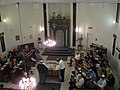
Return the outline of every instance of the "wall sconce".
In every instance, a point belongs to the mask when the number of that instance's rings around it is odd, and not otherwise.
[[[77,28],[79,27],[76,27],[76,33],[81,33],[82,31],[81,27]]]
[[[117,23],[115,22],[117,21],[113,20],[113,24]]]
[[[75,30],[77,31],[75,32],[79,32],[79,30],[77,26]]]
[[[82,31],[81,27],[79,27],[79,33],[83,32]]]
[[[7,22],[7,20],[5,19],[3,19],[3,22]]]
[[[39,30],[40,28],[40,32],[44,32],[44,27],[42,27],[40,26]]]

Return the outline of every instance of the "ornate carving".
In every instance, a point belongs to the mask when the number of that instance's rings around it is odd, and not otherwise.
[[[57,17],[53,16],[53,18],[49,20],[50,28],[54,30],[56,30],[56,28],[61,27],[66,28],[67,31],[69,27],[70,20],[65,18],[66,17],[62,17],[59,13]]]
[[[57,35],[57,31],[61,30],[63,33],[63,37],[64,39],[60,41],[64,44],[62,45],[65,46],[69,45],[69,34],[67,33],[69,33],[70,19],[65,18],[67,17],[62,17],[59,13],[58,16],[53,16],[49,21],[50,32],[50,36],[54,38],[56,41],[57,38],[56,33]],[[60,34],[59,36],[61,36]],[[53,19],[53,17],[54,17],[54,18]],[[66,36],[67,36],[67,37],[66,38]]]

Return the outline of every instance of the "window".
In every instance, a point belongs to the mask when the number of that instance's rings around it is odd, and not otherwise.
[[[0,40],[2,52],[4,52],[6,50],[4,38],[4,33],[2,33],[4,32],[0,33]]]

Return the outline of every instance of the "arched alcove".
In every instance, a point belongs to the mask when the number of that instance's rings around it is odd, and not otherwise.
[[[49,20],[50,32],[50,36],[53,40],[54,38],[57,43],[56,47],[57,46],[61,46],[64,47],[69,46],[69,45],[70,41],[69,43],[70,39],[69,41],[70,37],[69,34],[70,36],[70,30],[69,26],[70,24],[70,20],[68,19],[65,18],[67,17],[61,17],[59,14],[57,17],[53,17],[53,18]]]

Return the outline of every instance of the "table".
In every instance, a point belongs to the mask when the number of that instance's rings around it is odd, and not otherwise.
[[[60,77],[59,76],[59,68],[58,64],[54,61],[47,61],[46,64],[45,64],[48,69],[47,77],[48,76]]]

